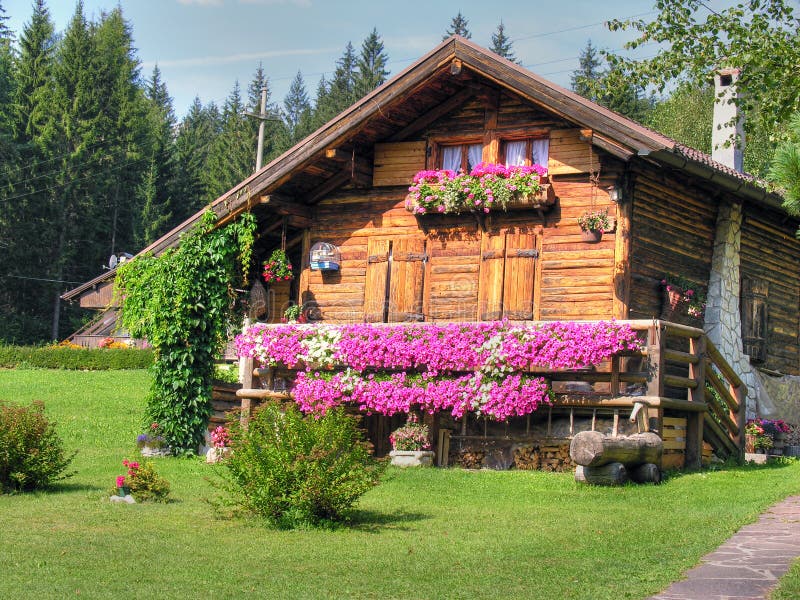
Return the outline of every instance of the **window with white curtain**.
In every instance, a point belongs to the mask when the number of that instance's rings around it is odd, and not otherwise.
[[[521,140],[509,140],[502,143],[502,162],[507,166],[514,166],[538,164],[546,168],[548,163],[549,155],[549,138],[528,138]]]
[[[475,144],[444,145],[440,146],[440,168],[455,171],[463,170],[464,172],[468,173],[477,165],[482,161],[482,157],[483,147],[481,143]]]

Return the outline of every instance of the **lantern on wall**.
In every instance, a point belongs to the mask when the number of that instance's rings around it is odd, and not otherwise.
[[[318,242],[311,247],[310,254],[310,266],[311,270],[324,271],[339,271],[341,260],[341,255],[339,250],[335,245],[325,242]]]

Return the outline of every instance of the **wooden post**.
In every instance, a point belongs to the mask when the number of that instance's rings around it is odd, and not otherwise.
[[[612,397],[616,397],[619,395],[620,377],[620,360],[621,360],[619,356],[613,356],[611,359],[611,374],[610,393]]]
[[[737,386],[730,385],[730,390],[735,399],[738,404],[739,409],[737,415],[738,435],[736,440],[739,451],[742,456],[744,452],[746,417],[746,406],[747,394],[745,384]]]
[[[664,383],[663,379],[664,371],[663,342],[666,334],[663,326],[660,321],[655,321],[652,326],[648,329],[647,346],[647,354],[651,376],[647,386],[647,396],[664,397]]]
[[[437,458],[437,466],[443,467],[447,467],[449,463],[449,453],[450,437],[451,431],[448,429],[440,429],[438,437]]]
[[[689,378],[698,383],[694,389],[688,389],[689,401],[700,403],[705,402],[705,377],[706,355],[706,336],[702,335],[697,338],[689,338],[690,352],[697,360],[689,365]],[[685,467],[689,469],[699,469],[702,465],[702,451],[704,418],[705,412],[695,412],[687,414],[687,422],[685,456]]]

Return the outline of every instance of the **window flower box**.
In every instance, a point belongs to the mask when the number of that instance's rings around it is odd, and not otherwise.
[[[540,165],[507,167],[500,164],[480,163],[469,174],[450,170],[423,170],[415,175],[406,200],[406,208],[415,215],[436,214],[488,213],[492,210],[514,208],[526,208],[539,209],[554,204],[555,198],[549,185],[543,182],[548,172]]]

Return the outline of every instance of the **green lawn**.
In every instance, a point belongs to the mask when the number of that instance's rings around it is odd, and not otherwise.
[[[291,598],[643,598],[662,589],[767,506],[788,495],[800,493],[800,463],[672,477],[662,486],[594,488],[574,484],[571,475],[528,472],[471,472],[460,470],[389,470],[384,483],[363,497],[353,527],[330,531],[271,531],[258,522],[217,519],[203,499],[214,493],[206,479],[215,471],[198,459],[159,459],[157,469],[171,481],[177,502],[165,505],[111,505],[107,494],[126,457],[132,457],[149,376],[139,371],[76,372],[32,370],[0,372],[0,398],[23,402],[41,398],[60,427],[68,447],[80,449],[74,464],[78,474],[49,493],[0,497],[0,598],[124,597],[139,598],[236,598],[240,597]]]

